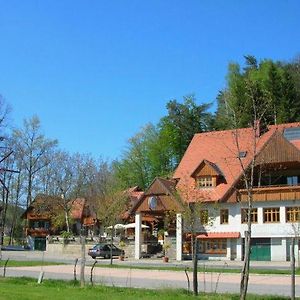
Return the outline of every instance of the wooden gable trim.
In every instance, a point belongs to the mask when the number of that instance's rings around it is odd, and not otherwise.
[[[300,161],[300,151],[291,143],[278,131],[276,131],[264,146],[262,150],[258,154],[256,157],[256,165],[268,164],[273,163],[278,163],[291,162]],[[280,151],[277,150],[280,149]]]
[[[137,212],[161,212],[169,210],[182,211],[183,209],[183,204],[180,203],[180,199],[177,198],[173,191],[172,191],[163,184],[162,179],[158,178],[155,178],[141,199],[137,203],[135,207],[131,211],[131,215]],[[148,201],[151,196],[157,197],[158,202],[157,209],[153,210],[149,209]]]
[[[206,160],[202,160],[200,163],[192,173],[191,176],[192,177],[194,178],[202,176],[222,176],[222,172],[220,171],[216,165]]]

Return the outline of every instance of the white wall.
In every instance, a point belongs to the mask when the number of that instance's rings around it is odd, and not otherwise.
[[[253,205],[254,208],[258,208],[258,223],[252,225],[252,237],[290,237],[294,235],[293,223],[285,223],[285,206],[293,206],[300,205],[300,199],[298,205],[293,201],[287,201],[281,202],[277,201],[259,202],[255,202]],[[247,207],[246,203],[236,203],[234,204],[221,204],[219,205],[211,204],[204,208],[209,210],[209,214],[213,216],[209,225],[205,227],[207,231],[212,232],[240,232],[242,237],[244,237],[244,233],[247,229],[247,224],[241,224],[241,208],[245,208]],[[280,207],[280,223],[263,223],[263,209],[268,207]],[[220,209],[229,209],[229,224],[220,224]]]

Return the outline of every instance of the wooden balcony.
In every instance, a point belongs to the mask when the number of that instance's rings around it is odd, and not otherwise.
[[[39,236],[37,237],[45,237],[50,234],[50,230],[49,229],[41,228],[26,228],[26,235],[29,235],[33,237]]]
[[[253,201],[279,201],[296,200],[300,200],[300,185],[296,185],[298,186],[271,186],[257,187],[253,189]],[[247,190],[245,189],[240,189],[237,194],[237,199],[243,202],[247,201]]]

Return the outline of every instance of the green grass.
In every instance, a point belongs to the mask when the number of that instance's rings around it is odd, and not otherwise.
[[[7,264],[7,267],[16,267],[33,266],[38,266],[57,265],[61,265],[65,263],[50,262],[36,261],[25,261],[9,260]],[[4,265],[6,261],[7,260],[1,260],[0,263],[0,267],[1,269]]]
[[[36,283],[36,280],[28,278],[0,278],[0,299],[11,300],[33,300],[37,299],[50,300],[54,299],[59,300],[61,299],[66,300],[70,299],[75,300],[85,299],[86,300],[99,299],[106,300],[136,300],[134,299],[149,300],[155,299],[164,300],[171,300],[192,299],[196,298],[184,290],[153,290],[126,288],[99,286],[87,286],[84,288],[80,288],[77,283],[71,281],[47,280],[40,285]],[[239,295],[227,294],[202,294],[196,299],[219,300],[239,299]],[[249,295],[246,300],[272,300],[289,299],[284,297],[264,296]]]
[[[114,265],[106,264],[99,264],[95,267],[110,268],[138,269],[151,270],[157,270],[178,271],[184,271],[185,269],[184,267],[176,266],[150,266],[122,265],[112,264]],[[255,274],[264,274],[268,275],[272,274],[285,275],[289,275],[291,271],[287,270],[269,269],[264,269],[250,268],[250,273]],[[226,273],[241,273],[241,270],[236,268],[226,268],[228,267],[220,268],[204,268],[199,266],[198,269],[199,272],[203,272]],[[299,268],[297,269],[296,270],[296,275],[300,275],[300,268]],[[193,269],[189,268],[186,270],[190,271]]]

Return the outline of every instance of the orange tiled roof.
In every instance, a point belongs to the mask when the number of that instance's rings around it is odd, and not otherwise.
[[[223,200],[230,191],[242,174],[242,169],[237,156],[238,150],[247,152],[246,157],[242,158],[245,166],[249,165],[253,157],[253,132],[252,128],[242,128],[242,129],[207,132],[195,134],[172,178],[180,179],[176,188],[181,191],[181,195],[184,200],[189,202],[194,201],[217,201]],[[225,181],[213,188],[201,189],[190,188],[188,192],[184,193],[184,188],[194,186],[194,180],[191,176],[202,161],[208,161],[217,166],[224,176]],[[285,128],[300,127],[300,122],[269,126],[267,132],[258,137],[256,153],[259,153],[263,147],[276,131],[283,133]],[[300,140],[291,141],[300,151]],[[236,143],[236,137],[238,137],[239,149]]]
[[[83,198],[78,198],[71,202],[72,207],[70,213],[72,218],[75,219],[81,219],[83,215],[83,212],[86,200]]]

